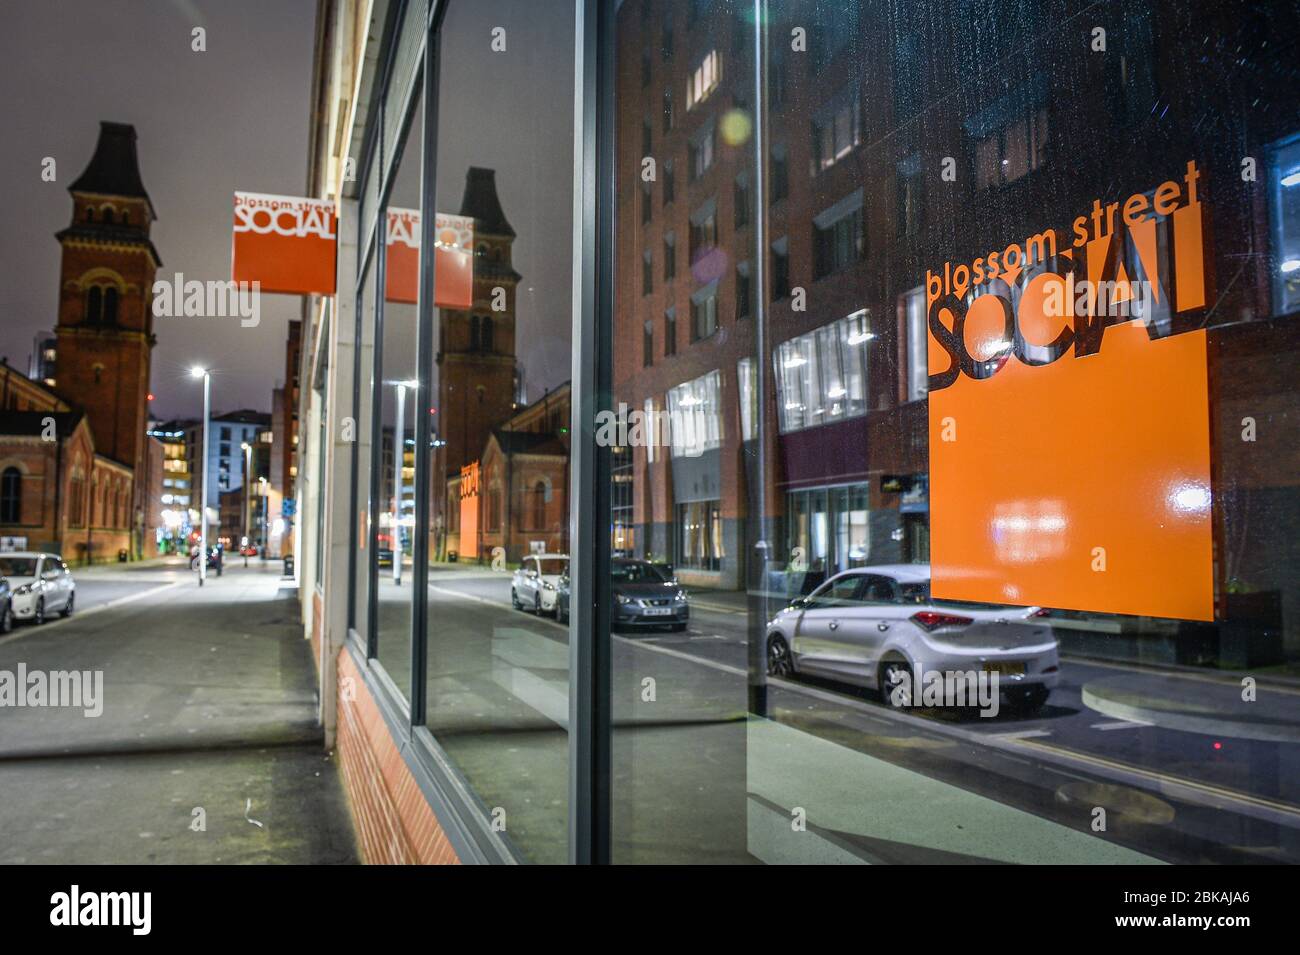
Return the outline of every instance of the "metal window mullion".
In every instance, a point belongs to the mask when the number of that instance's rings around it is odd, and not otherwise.
[[[437,18],[426,23],[425,51],[422,77],[423,93],[421,196],[420,285],[417,324],[417,379],[419,383],[415,400],[415,468],[414,485],[416,527],[422,530],[415,536],[414,559],[410,697],[412,726],[425,724],[427,704],[427,644],[429,556],[428,529],[431,525],[430,490],[433,486],[432,421],[426,410],[432,403],[432,383],[434,371],[434,319],[436,276],[432,237],[436,218],[436,203],[440,46],[441,33]]]
[[[378,565],[376,547],[377,510],[380,494],[378,475],[380,465],[382,418],[382,370],[384,299],[386,280],[386,222],[385,201],[381,192],[377,192],[378,200],[375,205],[375,225],[372,231],[375,309],[370,382],[371,403],[369,472],[367,516],[367,551],[368,600],[366,609],[367,627],[366,637],[367,659],[378,657]],[[376,168],[382,172],[384,165],[382,135],[375,147],[378,151]],[[378,123],[382,129],[384,107],[381,100]]]

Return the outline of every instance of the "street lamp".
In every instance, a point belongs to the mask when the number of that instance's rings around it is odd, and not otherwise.
[[[405,451],[404,424],[405,403],[407,389],[417,390],[419,386],[418,380],[403,380],[394,382],[396,389],[396,428],[394,438],[395,451],[394,472],[395,491],[393,508],[392,529],[393,578],[395,585],[401,585],[401,543],[400,530],[401,508],[403,496],[403,474]]]
[[[243,518],[243,539],[241,549],[243,553],[245,567],[247,567],[247,552],[250,536],[250,530],[251,458],[252,446],[247,442],[241,442],[241,447],[245,456],[243,478],[244,489]]]
[[[203,434],[200,470],[202,474],[202,491],[199,499],[201,515],[201,531],[199,569],[199,584],[202,588],[206,578],[207,552],[207,524],[206,499],[208,468],[210,399],[210,376],[208,370],[196,365],[191,368],[191,377],[203,380]]]

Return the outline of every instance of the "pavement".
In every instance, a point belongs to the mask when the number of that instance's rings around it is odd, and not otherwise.
[[[110,565],[74,571],[78,586],[77,612],[39,627],[24,625],[0,641],[0,675],[80,671],[85,682],[68,706],[0,707],[0,863],[314,863],[356,863],[359,857],[335,758],[323,749],[310,644],[301,637],[296,592],[280,579],[280,564],[231,565],[201,588],[182,560],[136,565]]]

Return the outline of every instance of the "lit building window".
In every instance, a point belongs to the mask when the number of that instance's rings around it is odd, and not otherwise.
[[[721,78],[721,63],[719,55],[716,50],[710,50],[692,72],[687,85],[687,110],[692,109],[709,96],[718,85]]]
[[[671,427],[671,457],[696,457],[708,450],[715,449],[721,446],[721,375],[717,369],[697,378],[680,384],[669,390],[666,397]]]
[[[874,336],[870,330],[870,313],[863,308],[846,317],[781,343],[775,357],[780,431],[785,433],[865,414],[867,409],[867,344]]]

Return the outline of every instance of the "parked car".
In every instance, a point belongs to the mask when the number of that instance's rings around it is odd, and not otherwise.
[[[512,606],[516,609],[526,609],[538,614],[555,612],[557,589],[561,577],[568,572],[568,556],[544,553],[526,556],[513,574],[511,589]]]
[[[689,603],[687,594],[674,575],[671,567],[642,560],[622,559],[611,562],[613,603],[612,622],[614,627],[653,627],[666,626],[675,631],[685,631],[689,620]]]
[[[910,704],[909,697],[886,692],[894,685],[914,686],[913,675],[950,671],[997,672],[1001,691],[1010,703],[1030,711],[1043,707],[1059,677],[1058,645],[1042,609],[1035,607],[1011,607],[931,599],[928,564],[858,567],[835,575],[806,597],[796,599],[769,622],[765,651],[769,675],[812,674],[879,691],[886,702],[897,707]]]
[[[64,618],[73,613],[75,606],[75,582],[66,564],[58,555],[40,552],[15,552],[0,555],[0,574],[7,578],[11,590],[9,607],[14,619],[31,621],[37,624],[44,623],[50,613],[58,611]]]

